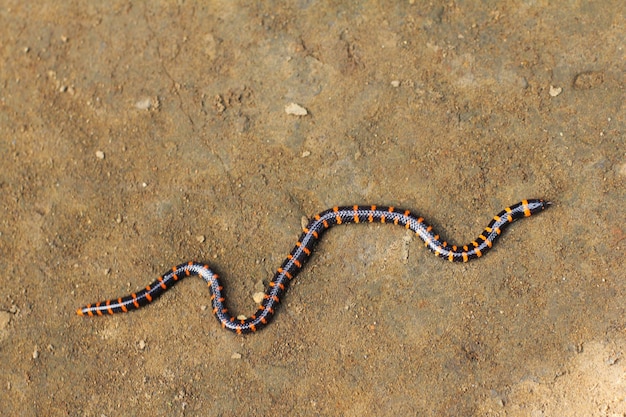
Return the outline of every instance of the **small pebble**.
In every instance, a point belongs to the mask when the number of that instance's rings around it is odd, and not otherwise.
[[[140,350],[144,350],[146,347],[146,342],[144,340],[140,340],[138,343],[138,346]]]
[[[400,81],[398,80],[394,80],[392,81],[391,82],[391,86],[396,88],[400,86]]]
[[[32,354],[32,358],[34,359],[37,359],[39,356],[39,351],[38,346],[35,346],[34,350]]]
[[[550,85],[549,94],[551,97],[555,97],[562,93],[562,89],[561,87],[557,87],[551,86]]]
[[[253,294],[252,297],[255,302],[256,303],[260,304],[263,300],[265,296],[265,293],[263,292],[257,292]]]
[[[105,155],[103,151],[98,150],[95,154],[98,159],[103,160],[105,157]]]
[[[292,102],[285,106],[285,112],[290,115],[303,116],[307,115],[308,111],[303,107],[297,104]]]
[[[200,243],[206,242],[205,241],[205,237],[204,235],[200,235],[196,237],[197,242]]]
[[[145,98],[136,102],[135,107],[139,110],[143,110],[158,109],[160,105],[160,102],[157,96],[153,98]]]
[[[236,352],[231,355],[231,359],[241,359],[242,355],[239,353]]]

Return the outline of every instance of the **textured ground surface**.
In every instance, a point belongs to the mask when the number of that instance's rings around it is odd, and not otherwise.
[[[481,2],[480,7],[457,3],[403,1],[384,7],[377,2],[324,4],[307,0],[269,5],[113,2],[108,8],[82,3],[4,1],[0,8],[0,283],[0,400],[3,415],[209,415],[610,416],[626,416],[625,149],[625,21],[622,2]],[[200,279],[188,279],[149,308],[131,314],[97,319],[78,318],[73,311],[82,304],[139,290],[174,264],[193,259],[208,261],[222,274],[233,311],[248,315],[256,308],[251,296],[262,288],[297,239],[302,219],[333,205],[378,203],[405,207],[421,214],[452,242],[468,243],[501,208],[530,196],[552,199],[553,209],[514,225],[489,255],[468,265],[450,264],[434,257],[401,229],[383,225],[338,227],[330,232],[285,299],[273,325],[258,334],[240,338],[220,329],[210,312],[208,291]],[[285,106],[293,102],[307,109],[305,117],[285,113]]]

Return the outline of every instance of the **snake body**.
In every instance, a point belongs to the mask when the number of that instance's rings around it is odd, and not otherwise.
[[[272,318],[291,281],[297,276],[313,252],[316,244],[326,230],[336,225],[351,223],[390,223],[402,226],[415,233],[434,254],[451,262],[464,262],[481,257],[488,251],[506,228],[515,221],[542,211],[552,203],[538,199],[527,199],[508,207],[493,217],[489,224],[479,236],[469,244],[459,247],[442,240],[422,217],[414,215],[409,211],[392,207],[366,206],[354,206],[334,207],[315,215],[305,228],[295,246],[277,270],[266,291],[263,300],[254,315],[247,318],[238,318],[232,315],[227,308],[222,285],[218,276],[206,263],[188,262],[175,266],[142,290],[120,298],[102,301],[87,305],[77,310],[77,315],[86,316],[113,314],[138,309],[152,302],[185,277],[199,275],[206,281],[209,287],[213,312],[223,327],[238,334],[255,332],[268,324]]]

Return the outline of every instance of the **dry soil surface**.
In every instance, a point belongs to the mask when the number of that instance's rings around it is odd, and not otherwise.
[[[54,416],[269,416],[626,416],[625,115],[626,20],[623,1],[355,2],[133,2],[7,1],[0,4],[0,284],[0,414]],[[244,315],[255,311],[254,293],[261,292],[297,239],[305,219],[333,205],[372,204],[401,206],[420,214],[450,241],[470,242],[499,210],[526,197],[553,200],[551,210],[513,225],[487,256],[466,264],[447,263],[429,253],[418,240],[392,224],[338,226],[325,235],[314,256],[294,282],[270,326],[251,336],[238,336],[225,331],[212,316],[209,292],[200,278],[187,279],[149,307],[127,314],[89,319],[74,313],[83,304],[140,290],[173,265],[192,259],[209,262],[223,277],[231,310]]]

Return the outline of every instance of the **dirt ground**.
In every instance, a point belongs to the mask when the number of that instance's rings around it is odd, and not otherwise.
[[[0,198],[0,415],[19,416],[269,416],[626,416],[625,119],[626,20],[622,1],[388,2],[218,2],[43,2],[7,0],[0,7]],[[209,293],[201,278],[187,279],[152,305],[133,313],[90,319],[74,314],[81,305],[138,291],[175,264],[190,260],[208,261],[223,277],[231,310],[250,315],[257,307],[251,295],[263,289],[298,237],[303,219],[334,205],[370,204],[395,205],[421,214],[445,237],[457,243],[470,242],[499,210],[527,197],[553,200],[550,210],[512,226],[488,255],[469,264],[453,264],[434,257],[419,242],[394,225],[349,225],[330,230],[288,293],[273,323],[261,332],[241,337],[223,330],[211,314]],[[306,116],[285,111],[294,102]]]

